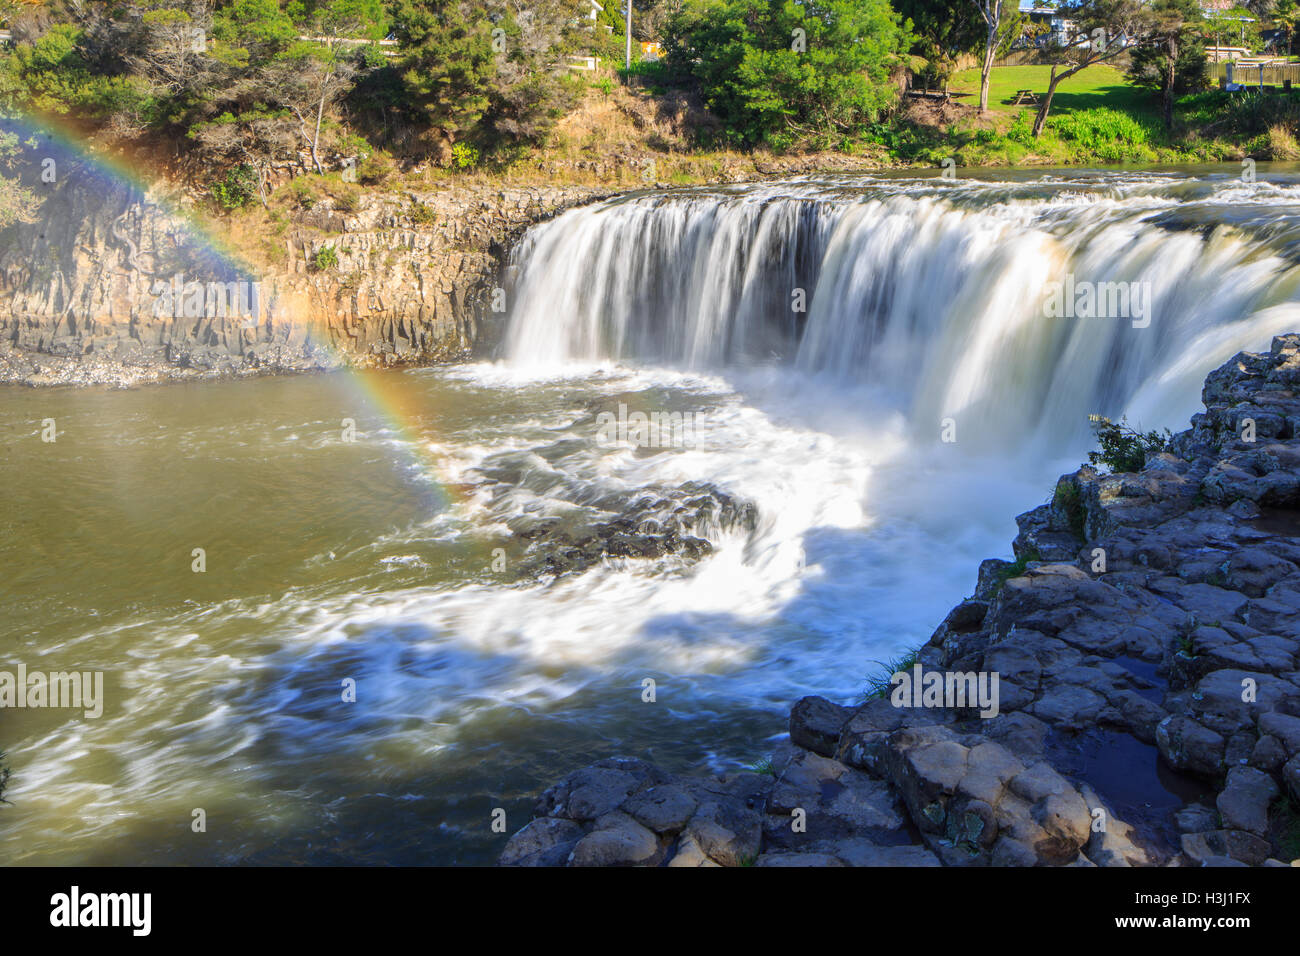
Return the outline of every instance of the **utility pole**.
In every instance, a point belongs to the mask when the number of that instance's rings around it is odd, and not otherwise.
[[[626,49],[625,68],[630,74],[631,50],[631,33],[632,11],[632,0],[627,0],[625,27],[626,27]]]

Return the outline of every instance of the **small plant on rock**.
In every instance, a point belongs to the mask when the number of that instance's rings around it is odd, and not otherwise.
[[[1148,457],[1165,451],[1172,436],[1170,430],[1141,432],[1129,427],[1123,418],[1118,423],[1099,415],[1091,415],[1090,421],[1100,446],[1098,451],[1089,452],[1088,459],[1091,464],[1107,466],[1112,472],[1139,472],[1145,464]]]
[[[1041,560],[1041,556],[1036,549],[1031,549],[1014,561],[998,569],[994,574],[995,582],[992,590],[991,597],[997,595],[1008,580],[1024,575],[1029,563]]]
[[[753,773],[764,774],[774,776],[776,775],[774,766],[770,758],[764,757],[754,762],[748,769]]]
[[[312,259],[313,268],[317,271],[324,271],[337,268],[339,261],[337,252],[332,245],[326,245],[317,250]]]
[[[893,661],[874,661],[878,666],[879,670],[869,675],[866,679],[866,688],[863,693],[864,702],[887,696],[891,689],[892,685],[891,681],[894,674],[912,669],[916,663],[919,649],[916,649]]]
[[[1081,541],[1086,541],[1085,528],[1085,511],[1078,486],[1071,481],[1063,480],[1057,486],[1054,493],[1053,502],[1054,506],[1066,515],[1071,533]]]

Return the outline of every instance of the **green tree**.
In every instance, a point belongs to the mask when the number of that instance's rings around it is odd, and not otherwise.
[[[1286,55],[1291,55],[1295,29],[1297,20],[1300,16],[1300,5],[1294,0],[1275,0],[1272,11],[1272,15],[1276,28],[1282,31],[1284,44],[1281,52]],[[1220,31],[1216,29],[1216,43],[1220,42],[1218,35]]]
[[[932,82],[942,86],[955,68],[958,57],[964,54],[976,52],[982,46],[985,36],[982,18],[970,0],[894,0],[893,7],[905,21],[910,23],[913,37],[911,52],[927,60],[927,67],[923,72],[927,89]]]
[[[392,7],[393,31],[403,51],[401,63],[403,81],[411,103],[431,125],[441,130],[452,142],[474,129],[490,104],[490,88],[495,66],[492,33],[493,25],[479,3],[435,0],[395,0]]]
[[[889,74],[911,37],[885,0],[698,0],[674,15],[669,28],[669,58],[675,69],[693,76],[699,83],[708,106],[724,120],[733,138],[749,143],[767,141],[780,147],[804,143],[824,145],[875,120],[896,103],[897,93]]]
[[[1204,18],[1198,0],[1153,0],[1142,6],[1137,30],[1140,44],[1130,57],[1129,75],[1133,82],[1160,90],[1164,124],[1167,130],[1172,130],[1174,101],[1178,94],[1197,90],[1203,86],[1205,57],[1203,35]]]
[[[348,91],[357,72],[368,67],[362,44],[382,39],[387,30],[387,20],[379,0],[324,0],[307,8],[296,1],[291,10],[297,15],[299,28],[305,31],[306,39],[299,39],[277,58],[283,74],[283,99],[298,121],[301,132],[308,145],[313,168],[318,173],[324,172],[319,153],[322,125],[327,111]]]

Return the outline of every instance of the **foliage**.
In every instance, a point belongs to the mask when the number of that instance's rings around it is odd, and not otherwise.
[[[698,0],[685,4],[669,23],[668,59],[675,72],[698,82],[707,104],[722,120],[730,138],[741,145],[766,142],[776,146],[827,145],[846,133],[879,119],[896,102],[897,90],[889,81],[890,71],[911,38],[886,0]]]
[[[312,259],[312,264],[315,271],[325,271],[337,268],[339,261],[337,252],[332,245],[325,245],[316,251]]]
[[[1203,32],[1205,24],[1198,0],[1153,0],[1143,6],[1140,26],[1143,42],[1130,53],[1129,75],[1134,83],[1160,90],[1166,127],[1172,129],[1174,100],[1177,95],[1204,89],[1206,82]]]
[[[230,211],[241,208],[251,202],[257,196],[258,184],[256,173],[252,167],[246,164],[241,164],[228,170],[225,176],[213,183],[211,192],[214,200],[223,211]]]
[[[986,29],[973,0],[894,0],[893,6],[900,16],[912,25],[912,52],[932,60],[938,59],[953,60],[961,53],[972,53],[981,48],[985,41]]]
[[[1149,456],[1165,451],[1171,436],[1170,430],[1141,432],[1129,427],[1123,418],[1117,423],[1098,415],[1090,416],[1092,427],[1100,446],[1100,450],[1088,452],[1088,461],[1094,465],[1105,465],[1113,472],[1122,473],[1137,472],[1141,470]]]
[[[1128,113],[1102,108],[1059,115],[1051,122],[1059,136],[1076,143],[1090,154],[1106,161],[1115,162],[1132,161],[1149,142],[1150,132],[1145,124]]]
[[[1086,514],[1078,486],[1073,481],[1063,480],[1058,483],[1053,496],[1053,506],[1066,516],[1071,533],[1081,541],[1086,540],[1085,526]]]
[[[754,773],[775,776],[776,774],[774,766],[770,757],[765,757],[757,760],[749,766],[749,770]]]
[[[1024,554],[1000,568],[994,574],[994,581],[992,589],[992,595],[999,593],[1006,582],[1014,578],[1024,575],[1030,562],[1041,561],[1041,556],[1037,550],[1031,548]]]
[[[453,164],[457,169],[470,169],[477,165],[479,160],[479,152],[474,146],[468,143],[455,143],[452,148]]]

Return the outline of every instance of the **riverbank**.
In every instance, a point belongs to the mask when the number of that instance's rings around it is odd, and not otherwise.
[[[751,772],[673,776],[636,757],[613,758],[573,772],[539,796],[533,821],[510,837],[499,861],[507,865],[831,866],[862,865],[1280,866],[1300,862],[1300,439],[1300,334],[1275,337],[1267,354],[1239,353],[1207,377],[1202,394],[1205,409],[1138,473],[1101,474],[1088,465],[1059,479],[1050,502],[1019,516],[1014,563],[992,558],[981,565],[974,594],[953,608],[914,659],[920,674],[982,674],[995,696],[948,706],[898,706],[886,695],[851,706],[806,696],[791,708],[789,741]]]

